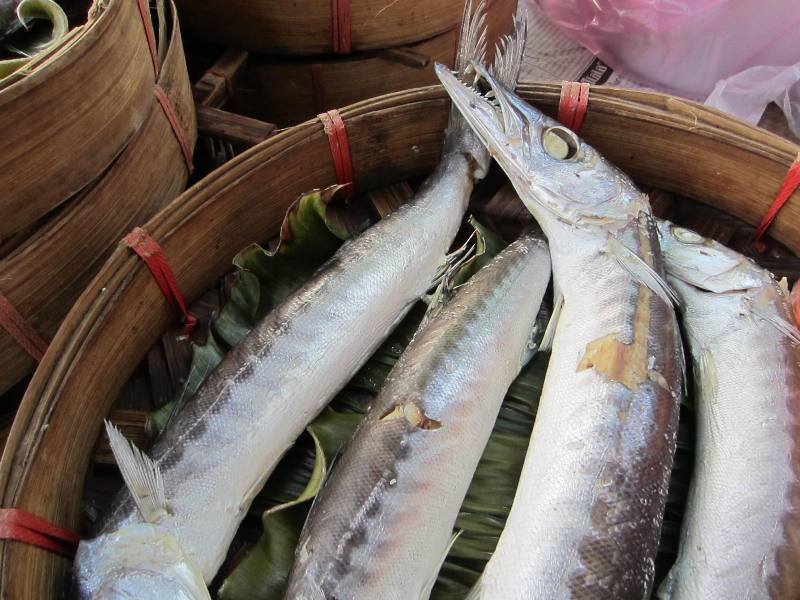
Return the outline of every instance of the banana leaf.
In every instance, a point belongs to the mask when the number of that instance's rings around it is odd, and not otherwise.
[[[312,501],[328,474],[333,461],[351,437],[362,417],[426,314],[426,304],[419,302],[339,395],[286,454],[251,507],[251,514],[261,515],[262,534],[220,584],[218,594],[222,600],[277,600],[282,598],[299,535]],[[512,503],[530,437],[549,356],[539,354],[522,371],[508,391],[492,433],[458,515],[455,528],[459,534],[444,562],[431,596],[435,600],[463,600],[479,576],[495,548]],[[287,215],[278,248],[273,253],[255,245],[245,249],[235,259],[236,274],[229,298],[213,325],[208,347],[195,346],[191,371],[181,398],[191,397],[216,360],[221,360],[223,349],[237,344],[255,323],[293,291],[329,258],[348,236],[328,210],[335,190],[315,191],[300,198]],[[660,561],[668,566],[676,549],[680,523],[680,507],[691,468],[691,454],[687,448],[679,449],[674,499],[668,507],[663,539],[666,549]],[[502,239],[471,218],[468,228],[476,233],[475,256],[465,263],[454,278],[455,285],[462,283],[506,246]]]

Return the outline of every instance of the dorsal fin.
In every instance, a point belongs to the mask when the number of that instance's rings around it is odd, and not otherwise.
[[[638,255],[613,236],[609,236],[606,250],[629,275],[635,280],[648,288],[666,303],[678,307],[680,302],[676,294],[662,277]]]
[[[161,472],[157,464],[124,436],[110,421],[106,420],[105,425],[111,449],[124,480],[144,520],[150,523],[154,523],[168,513],[165,490]]]
[[[472,60],[484,63],[486,50],[486,8],[484,0],[480,0],[473,12],[473,0],[466,0],[459,35],[459,40],[455,61],[455,69],[461,76]]]

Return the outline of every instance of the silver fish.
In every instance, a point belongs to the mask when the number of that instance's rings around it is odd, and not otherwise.
[[[98,537],[80,544],[75,569],[77,594],[82,598],[209,598],[205,585],[213,579],[250,504],[284,452],[309,423],[369,357],[418,298],[425,293],[445,263],[445,255],[460,226],[475,181],[486,174],[489,156],[474,136],[455,119],[447,135],[443,157],[437,169],[410,202],[347,244],[309,281],[271,313],[223,360],[190,403],[175,418],[147,457],[130,444],[112,427],[106,427],[126,485]],[[472,12],[468,2],[457,60],[460,68],[484,55],[483,6]],[[510,67],[505,76],[513,83],[518,72]]]
[[[800,336],[792,322],[787,292],[769,273],[745,257],[694,232],[661,221],[659,225],[669,280],[685,307],[682,318],[694,370],[697,442],[695,465],[683,526],[678,560],[659,591],[659,598],[674,600],[709,600],[722,598],[787,600],[800,598],[800,354],[797,347]]]
[[[427,599],[447,550],[458,511],[491,432],[506,391],[530,354],[531,337],[540,305],[550,279],[550,260],[545,243],[537,235],[525,234],[470,279],[418,332],[394,367],[378,397],[316,501],[300,538],[286,597],[292,600],[351,600],[378,598],[385,600]]]
[[[552,352],[529,448],[510,515],[495,552],[470,597],[486,599],[642,599],[653,585],[654,565],[675,446],[682,378],[680,340],[649,202],[630,180],[571,131],[534,109],[477,66],[490,89],[481,96],[439,65],[436,70],[451,98],[511,180],[519,196],[538,221],[547,236],[552,258],[555,288],[563,299],[552,342]]]

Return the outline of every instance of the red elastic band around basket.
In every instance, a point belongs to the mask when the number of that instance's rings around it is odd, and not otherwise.
[[[169,98],[166,93],[160,85],[156,85],[154,89],[154,94],[162,109],[171,127],[180,147],[189,173],[193,172],[192,152],[190,144],[179,118]]]
[[[157,47],[151,19],[147,0],[138,0],[138,8],[145,32],[145,34],[155,74],[157,76],[159,71]]]
[[[800,188],[800,152],[794,163],[790,166],[774,200],[764,215],[754,235],[753,241],[753,245],[756,250],[761,251],[765,250],[762,238],[782,208],[798,188]]]
[[[189,336],[197,323],[197,318],[189,311],[172,270],[159,244],[154,240],[142,229],[137,227],[123,239],[123,243],[134,251],[145,263],[169,304],[182,314],[184,327],[183,334]]]
[[[333,52],[340,54],[349,54],[351,51],[351,0],[332,0],[332,32]]]
[[[588,102],[590,86],[586,83],[571,82],[565,81],[562,84],[558,113],[558,121],[578,134],[582,127],[588,107]]]
[[[5,508],[0,510],[0,539],[17,541],[67,556],[74,555],[80,537],[37,516],[22,510]]]
[[[331,110],[317,115],[324,125],[324,130],[328,137],[337,178],[339,184],[347,186],[342,192],[349,198],[354,194],[354,172],[347,133],[344,122],[337,110]]]
[[[2,294],[0,294],[0,326],[5,329],[24,350],[39,363],[47,349],[47,344],[39,335],[33,326],[20,314],[9,300]]]

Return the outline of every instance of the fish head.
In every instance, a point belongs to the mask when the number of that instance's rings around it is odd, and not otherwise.
[[[766,284],[771,282],[769,274],[746,257],[717,242],[688,229],[660,220],[658,226],[659,238],[668,274],[670,278],[679,280],[701,290],[716,293],[724,293],[762,288]]]
[[[481,141],[508,176],[523,202],[545,228],[541,217],[549,213],[561,220],[571,221],[592,220],[608,221],[629,220],[630,215],[638,214],[637,208],[649,209],[643,196],[628,178],[573,132],[530,105],[499,82],[481,64],[473,63],[473,69],[481,77],[471,84],[464,83],[443,65],[436,64],[436,72],[452,101]],[[489,89],[482,94],[477,87],[482,83]]]
[[[135,598],[141,600],[158,600],[164,598],[174,598],[180,600],[211,600],[201,571],[185,553],[178,540],[165,529],[147,524],[136,523],[124,526],[118,530],[81,543],[76,558],[76,581],[79,598]]]

